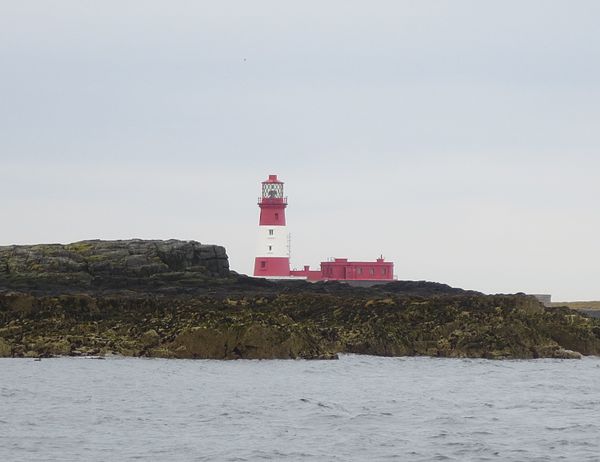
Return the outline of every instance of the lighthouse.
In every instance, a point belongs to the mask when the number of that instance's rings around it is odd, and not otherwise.
[[[284,183],[278,179],[276,175],[269,175],[268,179],[262,182],[262,193],[257,203],[260,209],[258,246],[254,268],[254,276],[265,277],[290,277],[290,262],[288,240],[288,234],[286,225],[285,212],[287,205],[287,199],[284,195]]]

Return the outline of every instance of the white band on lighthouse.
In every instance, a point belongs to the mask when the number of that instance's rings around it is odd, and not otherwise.
[[[260,225],[259,227],[258,246],[256,254],[257,257],[289,257],[288,236],[287,226]]]

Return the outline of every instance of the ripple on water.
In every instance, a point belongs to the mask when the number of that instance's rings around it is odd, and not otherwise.
[[[337,361],[310,362],[304,361],[185,361],[118,359],[91,361],[64,358],[39,362],[0,360],[0,460],[190,460],[397,460],[416,461],[447,460],[561,460],[596,461],[600,452],[600,403],[597,392],[599,358],[586,358],[581,361],[491,361],[466,359],[390,358],[344,355]]]

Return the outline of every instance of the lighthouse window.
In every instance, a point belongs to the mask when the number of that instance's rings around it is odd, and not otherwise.
[[[269,235],[272,236],[274,235],[274,231],[273,229],[269,229]]]
[[[261,267],[262,269],[266,268],[266,261],[261,261]]]
[[[275,213],[275,220],[278,221],[279,219],[279,214],[277,213]]]
[[[272,247],[270,244],[268,247],[269,251],[272,251]]]

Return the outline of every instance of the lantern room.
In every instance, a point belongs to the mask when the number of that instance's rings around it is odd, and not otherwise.
[[[268,179],[262,183],[262,199],[283,199],[283,182],[279,181],[276,175],[269,175]]]
[[[269,175],[268,179],[262,182],[262,194],[258,201],[260,209],[259,225],[286,226],[285,213],[285,209],[287,206],[287,199],[284,195],[284,183],[277,178],[277,175]]]

